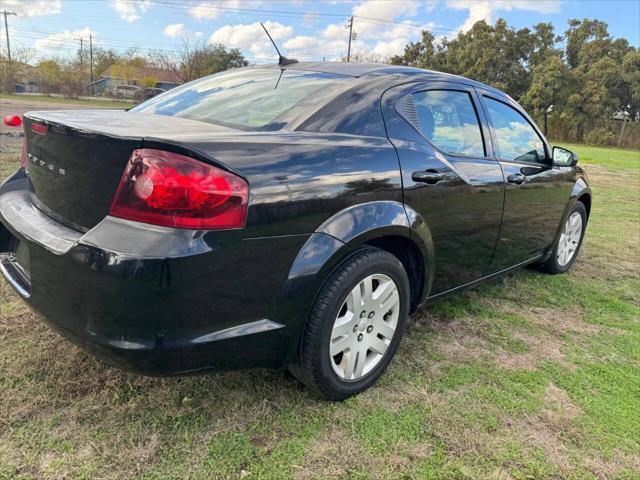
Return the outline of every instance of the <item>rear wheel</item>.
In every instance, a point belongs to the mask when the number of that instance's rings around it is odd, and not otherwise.
[[[393,357],[401,338],[409,307],[409,280],[402,263],[394,256],[385,251],[373,248],[366,248],[347,258],[333,273],[319,292],[302,338],[299,363],[291,368],[292,373],[301,381],[328,399],[341,400],[365,390],[379,378]]]
[[[550,257],[542,264],[541,269],[546,272],[552,274],[564,273],[568,271],[575,261],[582,243],[586,226],[587,216],[586,210],[582,202],[577,202],[569,213],[563,225],[562,230]]]

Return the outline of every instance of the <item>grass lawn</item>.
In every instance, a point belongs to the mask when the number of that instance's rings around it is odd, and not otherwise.
[[[85,106],[109,108],[113,108],[117,109],[122,108],[130,108],[135,104],[133,103],[121,102],[113,100],[94,100],[78,99],[32,95],[6,94],[0,94],[0,102],[3,100],[11,100],[32,103],[49,103],[69,105]]]
[[[373,479],[529,479],[552,478],[593,479],[636,479],[640,477],[640,153],[573,145],[590,177],[594,193],[593,208],[582,253],[570,275],[550,276],[526,269],[451,298],[413,316],[395,360],[376,387],[343,403],[321,402],[283,372],[261,370],[165,379],[136,377],[102,365],[55,334],[38,321],[6,283],[0,284],[0,478],[194,478],[301,479],[324,478]],[[1,171],[6,174],[19,163],[17,153],[4,153]]]

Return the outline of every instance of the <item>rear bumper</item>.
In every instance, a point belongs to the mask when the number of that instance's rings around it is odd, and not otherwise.
[[[293,335],[285,319],[279,318],[276,298],[280,287],[286,279],[289,268],[306,237],[294,236],[244,240],[238,231],[207,232],[164,228],[108,217],[86,234],[67,228],[41,212],[32,203],[28,178],[21,169],[0,187],[0,271],[31,307],[53,328],[72,341],[107,362],[129,370],[155,375],[179,374],[205,369],[282,366]]]

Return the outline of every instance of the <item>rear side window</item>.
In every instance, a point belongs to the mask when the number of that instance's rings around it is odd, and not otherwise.
[[[487,107],[488,115],[495,134],[499,159],[510,161],[533,163],[545,163],[546,155],[543,141],[531,125],[521,113],[502,102],[485,97],[484,100]]]
[[[197,80],[171,90],[132,108],[131,111],[182,117],[247,130],[277,130],[285,126],[288,120],[294,117],[297,111],[309,102],[316,101],[319,93],[348,81],[350,77],[334,74],[317,72],[273,69],[268,68],[232,70]]]
[[[421,133],[434,145],[445,153],[453,155],[475,157],[485,157],[485,152],[481,131],[477,115],[470,96],[467,92],[447,90],[430,90],[412,94]]]

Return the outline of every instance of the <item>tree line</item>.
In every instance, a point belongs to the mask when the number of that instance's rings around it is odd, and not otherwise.
[[[431,32],[423,31],[421,40],[407,45],[403,54],[390,58],[390,63],[430,69],[472,78],[504,91],[517,101],[543,126],[547,114],[549,137],[560,140],[602,145],[619,145],[636,148],[640,146],[640,51],[623,38],[614,39],[609,35],[607,23],[597,20],[569,20],[567,31],[557,36],[552,23],[539,23],[530,28],[515,29],[508,26],[505,20],[499,19],[494,26],[480,20],[468,31],[452,39],[436,39]]]
[[[423,31],[421,40],[407,44],[404,53],[389,59],[375,58],[365,52],[358,52],[353,55],[356,61],[372,60],[430,69],[465,76],[488,84],[504,91],[521,103],[540,125],[548,125],[548,136],[553,139],[603,145],[617,145],[640,148],[640,51],[623,38],[611,38],[606,23],[598,20],[570,20],[564,33],[558,35],[551,23],[539,23],[530,28],[515,29],[499,18],[494,27],[481,20],[469,30],[452,39],[435,37],[430,31]],[[15,52],[13,64],[3,61],[3,89],[12,91],[12,82],[22,69],[29,69],[29,76],[37,79],[42,92],[75,96],[90,93],[88,87],[91,77],[95,80],[109,70],[111,75],[129,81],[138,67],[147,67],[172,71],[184,82],[227,69],[245,66],[250,64],[238,49],[201,42],[192,43],[186,40],[181,47],[172,51],[153,50],[143,54],[135,48],[123,52],[95,47],[91,53],[85,48],[72,57],[49,58],[34,62],[36,52],[27,49]],[[155,78],[135,79],[144,86],[153,86]]]
[[[137,79],[136,72],[142,68],[171,71],[184,83],[204,76],[232,68],[247,66],[249,63],[238,49],[208,43],[203,41],[195,43],[185,40],[180,48],[169,51],[158,49],[144,53],[133,47],[121,53],[113,49],[94,47],[91,52],[86,48],[69,57],[62,56],[45,58],[35,61],[37,54],[33,49],[19,49],[13,52],[11,65],[6,59],[2,59],[2,91],[13,91],[16,83],[34,82],[39,92],[47,94],[60,94],[71,97],[91,94],[90,85],[92,80],[97,80],[107,73],[125,83],[134,81],[143,87],[153,87],[158,79],[151,76]]]

